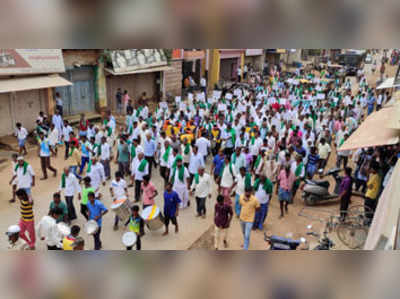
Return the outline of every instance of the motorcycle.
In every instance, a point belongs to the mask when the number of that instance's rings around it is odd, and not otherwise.
[[[321,238],[320,234],[318,234],[314,232],[307,232],[307,235],[313,236],[319,239],[319,245],[318,245],[312,250],[329,250],[335,246],[335,244],[329,239],[327,230],[325,228],[325,230],[323,233],[323,237]],[[310,225],[306,228],[310,229],[313,227]]]
[[[264,235],[264,240],[270,244],[270,249],[268,250],[297,250],[301,243],[305,244],[307,242],[305,238],[301,238],[300,240],[295,240],[293,239],[276,236],[268,236],[265,232]]]
[[[327,176],[332,176],[335,181],[335,188],[333,193],[329,192],[330,185],[329,181],[325,180],[312,180],[306,179],[303,187],[302,188],[303,193],[302,194],[302,198],[305,203],[310,206],[316,204],[316,203],[339,198],[339,191],[340,185],[343,179],[339,174],[342,170],[338,168],[334,168],[330,170],[325,174],[322,174],[322,170],[319,171],[321,179]]]

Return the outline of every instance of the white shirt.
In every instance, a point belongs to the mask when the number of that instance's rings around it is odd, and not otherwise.
[[[211,146],[211,144],[209,140],[204,137],[200,137],[200,138],[196,140],[196,146],[198,147],[198,151],[204,158],[208,153],[208,148],[212,147]]]
[[[221,180],[221,187],[227,188],[231,188],[233,185],[235,181],[236,175],[237,177],[236,171],[234,166],[232,164],[232,174],[231,173],[229,165],[225,164],[225,168],[224,168]],[[231,175],[233,174],[233,176]]]
[[[14,169],[14,175],[17,175],[17,187],[18,189],[23,188],[31,188],[32,183],[32,179],[35,174],[31,165],[28,165],[27,170],[25,176],[24,173],[24,168],[23,166],[19,166],[16,171]]]
[[[206,79],[205,78],[201,78],[200,83],[201,86],[204,87],[206,86]]]
[[[27,139],[25,138],[29,135],[28,134],[27,130],[23,127],[20,127],[22,128],[18,130],[17,128],[16,133],[18,139]]]
[[[122,199],[127,197],[125,191],[127,187],[126,181],[123,179],[118,180],[120,181],[113,180],[111,184],[111,187],[113,191],[115,199],[118,200]]]
[[[195,191],[195,197],[204,198],[205,198],[211,194],[211,190],[212,184],[210,175],[206,173],[204,173],[203,176],[200,176],[199,174],[199,182],[197,185],[195,179],[193,179],[193,184],[192,182],[191,190]]]
[[[254,145],[252,145],[252,141],[250,140],[249,144],[249,148],[250,152],[253,156],[257,156],[259,154],[259,150],[263,144],[263,140],[260,138],[256,138],[254,141]]]
[[[179,188],[186,187],[187,185],[187,180],[190,176],[188,171],[186,167],[184,169],[184,174],[183,183],[179,178],[179,169],[176,169],[175,174],[174,183],[173,187],[174,189]],[[171,180],[174,173],[174,169],[172,167],[170,170],[170,178]]]
[[[50,133],[48,138],[49,140],[49,142],[51,146],[55,146],[57,144],[59,137],[59,132],[57,128],[53,128],[55,129]]]
[[[102,182],[105,182],[106,178],[105,179],[105,174],[103,165],[99,162],[97,162],[97,163],[91,166],[91,171],[88,175],[91,179],[91,184],[94,189],[97,190]]]
[[[204,168],[204,160],[203,156],[199,153],[198,152],[195,156],[193,153],[190,157],[189,164],[189,172],[192,174],[197,174],[198,172],[199,167],[203,166]]]
[[[65,127],[64,126],[62,131],[63,137],[65,142],[69,142],[70,140],[70,135],[69,135],[72,131],[73,133],[73,128],[69,125]]]
[[[70,172],[65,178],[65,187],[66,188],[62,188],[62,181],[60,184],[59,191],[63,190],[64,189],[64,195],[68,197],[72,197],[73,196],[77,193],[81,192],[81,188],[79,184],[78,180],[74,174]]]
[[[132,161],[131,168],[131,172],[134,177],[135,175],[135,180],[137,180],[142,181],[144,176],[145,176],[149,174],[149,163],[146,164],[144,171],[140,171],[139,168],[140,165],[144,159],[143,157],[142,160],[139,160],[138,157],[134,157],[136,158]]]
[[[44,216],[41,220],[36,229],[39,238],[43,238],[44,237],[46,242],[48,246],[56,246],[60,248],[62,247],[61,241],[63,236],[62,235],[57,226],[56,221],[53,217],[48,216]]]
[[[103,160],[110,160],[111,152],[111,146],[107,143],[105,143],[101,145],[101,155],[100,159]]]
[[[264,204],[268,203],[270,199],[270,195],[266,193],[266,192],[263,187],[263,183],[261,181],[260,184],[257,191],[256,190],[255,197],[256,197],[260,204]]]
[[[236,194],[240,196],[245,193],[245,176],[242,176],[239,172],[236,176],[237,185],[236,186]]]

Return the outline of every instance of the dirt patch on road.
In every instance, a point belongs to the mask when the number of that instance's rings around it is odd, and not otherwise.
[[[207,231],[189,247],[189,250],[202,249],[210,250],[214,249],[214,227],[212,224]]]

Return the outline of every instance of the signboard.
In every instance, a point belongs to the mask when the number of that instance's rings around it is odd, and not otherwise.
[[[113,66],[114,72],[121,73],[144,69],[152,67],[161,66],[167,65],[167,59],[163,50],[161,49],[130,49],[126,50],[116,50],[111,52],[111,58]]]
[[[173,49],[172,52],[172,59],[183,59],[184,54],[184,50],[182,49]]]
[[[61,49],[0,49],[0,75],[34,74],[47,73],[61,73],[65,72],[65,68]]]
[[[246,49],[246,56],[258,56],[263,55],[263,49]]]

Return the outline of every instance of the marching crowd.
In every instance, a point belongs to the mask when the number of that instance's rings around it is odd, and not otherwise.
[[[337,151],[367,115],[378,109],[391,99],[389,93],[381,92],[369,86],[361,71],[357,88],[348,80],[342,82],[340,78],[328,73],[297,69],[292,72],[279,71],[272,66],[269,76],[253,73],[243,82],[221,90],[185,94],[183,98],[177,97],[174,105],[161,101],[153,113],[145,103],[124,105],[124,124],[119,123],[109,110],[99,125],[91,122],[82,115],[77,130],[64,120],[59,110],[49,119],[43,113],[39,115],[35,132],[44,181],[48,178],[48,169],[57,177],[59,171],[51,165],[51,156],[59,154],[58,148],[65,147],[64,156],[70,166],[63,169],[47,215],[35,226],[33,209],[34,197],[32,190],[36,183],[34,170],[23,155],[26,151],[25,144],[28,133],[21,124],[17,124],[17,136],[21,154],[13,157],[13,174],[10,184],[14,187],[11,202],[20,201],[20,224],[9,227],[10,249],[35,249],[36,235],[47,244],[48,249],[84,249],[84,240],[79,236],[80,227],[72,223],[79,217],[75,205],[79,201],[79,212],[85,219],[97,221],[98,229],[94,236],[94,249],[102,249],[100,236],[103,216],[108,212],[106,205],[108,196],[100,192],[101,186],[108,186],[112,200],[131,200],[131,216],[125,226],[137,235],[136,249],[141,249],[141,238],[145,233],[146,219],[142,219],[140,211],[153,206],[157,195],[162,194],[164,201],[162,220],[165,225],[164,235],[168,235],[170,222],[179,233],[178,212],[191,206],[194,198],[197,217],[206,218],[206,201],[212,200],[215,226],[215,249],[229,246],[229,228],[234,215],[239,219],[244,238],[243,249],[249,249],[251,230],[262,230],[267,219],[269,204],[275,195],[280,204],[280,218],[285,218],[303,180],[318,175],[318,170],[325,169],[332,153],[336,151],[336,167],[345,169],[346,176],[340,187],[341,211],[348,209],[353,187],[366,193],[365,205],[374,210],[380,194],[396,162],[399,150],[398,146],[352,151]],[[157,170],[164,183],[163,193],[155,187],[154,180]],[[72,226],[68,235],[63,235],[56,226],[61,222]],[[118,230],[120,219],[115,215],[114,230]],[[113,160],[117,165],[117,172],[111,173]],[[123,97],[119,89],[117,97]],[[218,196],[213,200],[214,190]],[[349,168],[351,162],[355,169]]]

